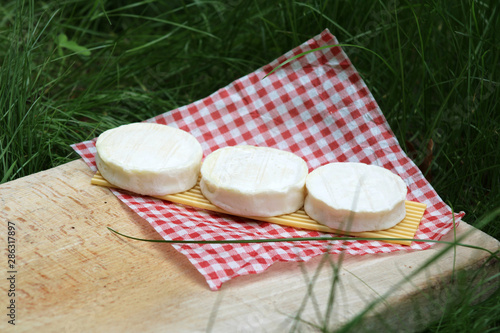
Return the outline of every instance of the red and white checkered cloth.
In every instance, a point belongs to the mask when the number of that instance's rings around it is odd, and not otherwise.
[[[303,158],[308,164],[310,171],[329,162],[359,162],[381,166],[401,176],[408,186],[407,199],[428,204],[426,211],[415,238],[438,240],[453,228],[453,212],[441,199],[416,166],[403,152],[371,93],[342,49],[338,46],[313,52],[290,62],[266,78],[263,77],[281,63],[301,53],[327,45],[336,45],[339,41],[326,30],[267,65],[237,80],[203,99],[147,120],[179,128],[189,132],[199,140],[206,155],[221,147],[244,144],[273,147],[292,152]],[[386,253],[401,250],[422,250],[430,247],[431,243],[413,242],[411,246],[406,246],[375,241],[301,241],[240,244],[173,244],[175,248],[186,256],[206,279],[210,288],[217,291],[225,281],[238,276],[262,272],[276,261],[306,261],[325,252],[338,253],[342,251],[352,255]],[[326,235],[319,232],[307,231],[209,212],[116,190],[112,190],[116,196],[152,225],[165,240],[208,240],[317,237]],[[95,139],[72,146],[95,172]],[[459,222],[465,213],[461,212],[454,216],[455,223]]]

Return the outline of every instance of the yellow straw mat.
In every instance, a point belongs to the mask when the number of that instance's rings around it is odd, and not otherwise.
[[[399,224],[389,229],[379,231],[363,232],[349,232],[339,231],[320,224],[312,219],[301,209],[291,214],[272,217],[258,217],[240,216],[246,218],[288,226],[297,228],[357,237],[380,238],[389,238],[383,240],[386,242],[405,245],[409,245],[417,230],[426,208],[426,204],[410,201],[406,201],[406,216]],[[196,186],[189,190],[181,193],[153,197],[175,203],[226,214],[234,215],[210,203],[202,194],[200,189],[198,180]],[[91,180],[91,184],[96,185],[113,188],[119,188],[107,182],[98,171]]]

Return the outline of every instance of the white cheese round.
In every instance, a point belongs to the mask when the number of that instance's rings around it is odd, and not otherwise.
[[[96,145],[97,150],[96,159],[97,167],[102,176],[110,183],[121,188],[140,194],[158,196],[186,191],[194,186],[197,181],[203,155],[201,146],[194,136],[182,130],[164,125],[151,123],[132,123],[106,131],[99,136]]]
[[[406,214],[405,203],[407,191],[406,184],[399,176],[384,168],[360,163],[332,163],[320,167],[310,173],[306,181],[307,194],[304,206],[305,212],[314,220],[331,228],[346,231],[356,232],[382,230],[390,228],[402,221]]]
[[[219,149],[208,155],[202,163],[200,187],[203,194],[211,203],[235,215],[248,216],[268,217],[291,213],[302,207],[305,195],[305,182],[308,172],[308,167],[303,159],[292,153],[272,148],[249,146],[232,146]]]

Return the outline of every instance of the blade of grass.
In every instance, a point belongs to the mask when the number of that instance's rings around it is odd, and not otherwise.
[[[469,244],[443,241],[439,240],[406,239],[401,239],[393,238],[389,239],[380,237],[375,237],[371,238],[367,237],[354,237],[350,238],[340,237],[307,237],[285,238],[261,239],[236,239],[214,240],[186,240],[144,239],[124,234],[117,231],[110,227],[106,228],[116,234],[123,237],[138,241],[159,243],[182,244],[239,244],[258,243],[281,242],[319,241],[340,241],[344,242],[355,241],[374,240],[378,241],[393,240],[409,240],[417,242],[437,243],[449,245],[456,245],[473,249],[484,251],[500,259],[496,253],[479,246]]]

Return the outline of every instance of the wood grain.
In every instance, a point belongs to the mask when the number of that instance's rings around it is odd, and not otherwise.
[[[388,295],[366,318],[362,327],[369,331],[386,324],[401,331],[414,331],[440,315],[444,303],[457,297],[459,287],[457,274],[463,275],[485,298],[498,286],[498,278],[485,283],[478,282],[499,273],[499,264],[483,251],[457,246],[417,274],[417,270],[446,246],[440,243],[425,251],[403,252],[381,255],[318,257],[307,263],[275,263],[265,273],[240,277],[228,282],[217,292],[210,291],[205,281],[187,259],[167,244],[144,243],[118,237],[107,230],[105,226],[112,226],[121,232],[143,238],[161,238],[150,225],[136,215],[105,188],[90,185],[91,172],[80,159],[65,165],[0,185],[0,243],[3,250],[7,248],[6,230],[9,221],[16,226],[16,331],[63,332],[204,332],[211,327],[213,332],[282,332],[294,327],[293,317],[303,306],[302,319],[321,324],[327,308],[333,267],[340,267],[340,281],[335,290],[335,296],[328,326],[334,329],[349,320],[381,295]],[[456,232],[457,236],[468,234],[464,242],[497,251],[500,242],[462,222]],[[4,277],[0,283],[0,309],[7,306],[8,281]],[[0,332],[14,331],[3,314],[0,326]],[[301,331],[316,331],[311,327],[301,323]],[[308,280],[315,278],[314,287],[308,291]],[[5,258],[3,268],[6,277],[7,267]],[[445,239],[453,240],[452,232]]]

